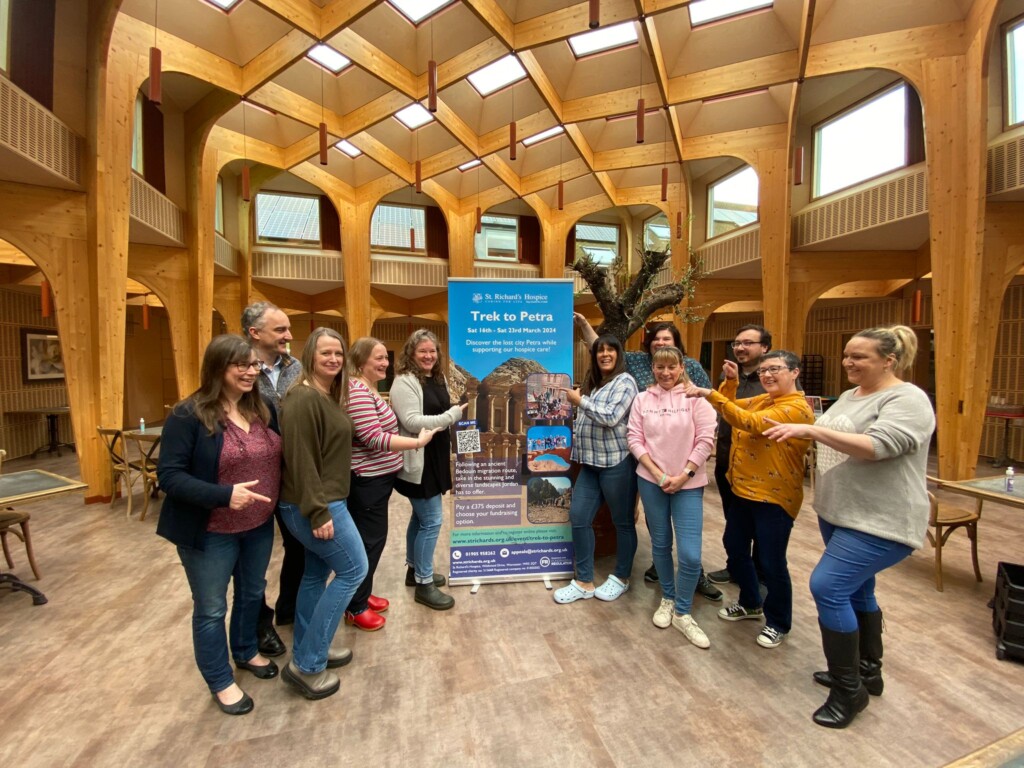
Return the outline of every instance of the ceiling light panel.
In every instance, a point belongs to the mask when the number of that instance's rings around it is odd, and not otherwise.
[[[450,4],[455,0],[387,0],[393,7],[413,24],[417,25]]]
[[[335,144],[335,148],[352,158],[356,158],[362,154],[362,151],[348,141],[343,139]]]
[[[236,6],[241,0],[204,0],[209,4],[213,5],[223,11],[228,12]]]
[[[428,110],[418,103],[413,103],[395,113],[395,117],[410,130],[414,130],[417,128],[430,122],[434,119]]]
[[[575,56],[579,58],[604,51],[622,47],[636,43],[638,39],[635,23],[630,21],[616,25],[601,28],[594,31],[570,37],[568,42]]]
[[[484,97],[510,84],[525,78],[527,73],[515,55],[510,54],[469,75],[468,79],[475,89]]]
[[[773,6],[773,0],[696,0],[688,6],[692,27]]]
[[[523,145],[528,147],[563,133],[565,129],[560,125],[551,128],[528,137],[522,140]]]
[[[352,63],[349,59],[333,48],[325,44],[319,44],[308,50],[307,57],[335,74],[339,73]]]

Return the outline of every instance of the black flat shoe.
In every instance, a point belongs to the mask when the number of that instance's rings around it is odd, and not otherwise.
[[[268,661],[267,665],[254,665],[244,661],[235,660],[234,665],[239,669],[245,670],[251,673],[256,677],[260,679],[272,679],[278,676],[279,672],[279,667],[272,661]]]
[[[405,579],[405,586],[409,587],[413,587],[417,586],[414,569],[410,567],[407,571]],[[433,584],[438,587],[446,585],[446,578],[442,575],[434,573],[433,578]]]
[[[254,701],[249,695],[243,692],[242,698],[238,701],[232,704],[226,704],[222,703],[216,694],[212,694],[213,699],[223,713],[230,715],[242,715],[247,714],[254,709]]]
[[[282,655],[287,651],[285,646],[271,624],[258,628],[258,649],[261,655],[268,657],[277,657]]]

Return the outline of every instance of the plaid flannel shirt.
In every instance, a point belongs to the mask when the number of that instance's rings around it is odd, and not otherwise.
[[[630,408],[638,392],[637,384],[631,375],[624,372],[591,394],[583,396],[576,415],[572,458],[578,462],[592,466],[605,468],[614,466],[622,462],[629,453],[627,434]]]

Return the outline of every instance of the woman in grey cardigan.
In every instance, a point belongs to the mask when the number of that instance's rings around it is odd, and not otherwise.
[[[440,361],[437,338],[431,332],[422,329],[414,332],[406,342],[396,364],[397,375],[390,391],[390,403],[398,419],[401,435],[417,435],[423,428],[439,430],[422,450],[404,452],[404,465],[397,478],[395,489],[410,500],[412,512],[407,530],[407,563],[406,586],[415,586],[415,601],[435,610],[445,610],[454,606],[454,599],[437,588],[445,584],[445,577],[433,574],[433,557],[443,518],[442,495],[452,487],[450,463],[450,435],[448,429],[462,417],[465,406],[452,405]]]
[[[853,389],[847,391],[814,425],[781,424],[765,432],[771,439],[810,438],[817,442],[817,481],[814,505],[826,548],[810,579],[810,587],[817,606],[828,671],[814,673],[815,681],[831,689],[826,703],[814,713],[813,720],[824,727],[845,728],[868,703],[868,694],[881,695],[882,615],[874,594],[875,574],[897,563],[924,544],[929,513],[925,476],[929,441],[936,423],[932,407],[923,390],[897,377],[912,365],[918,347],[915,333],[907,326],[863,330],[847,342],[842,363]]]

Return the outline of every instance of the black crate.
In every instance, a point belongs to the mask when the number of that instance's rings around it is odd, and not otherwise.
[[[1024,660],[1024,565],[1001,562],[998,564],[993,613],[993,628],[997,637],[996,656],[1001,660],[1008,656]]]

